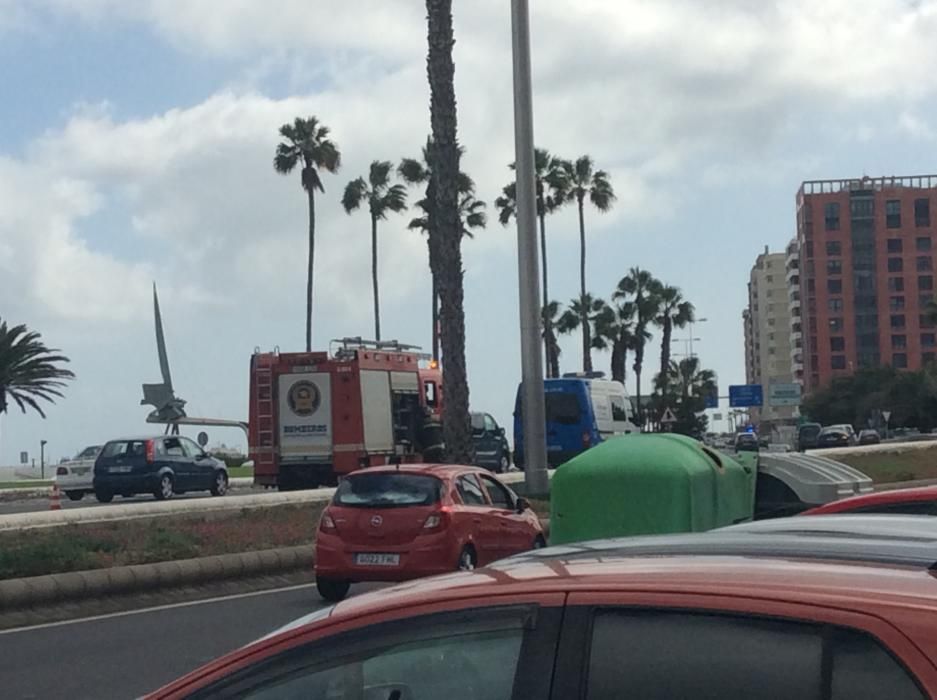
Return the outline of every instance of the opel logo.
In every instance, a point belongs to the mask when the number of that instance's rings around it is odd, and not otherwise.
[[[382,525],[383,521],[383,517],[379,515],[375,515],[371,518],[370,522],[373,527],[378,527]]]

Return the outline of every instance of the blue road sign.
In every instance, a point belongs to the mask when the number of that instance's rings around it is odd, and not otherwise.
[[[729,399],[730,407],[758,407],[763,405],[763,390],[762,385],[731,385],[729,388]]]

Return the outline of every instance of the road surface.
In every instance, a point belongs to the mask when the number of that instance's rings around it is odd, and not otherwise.
[[[324,606],[312,583],[288,588],[160,607],[16,630],[0,631],[0,695],[6,700],[65,698],[71,700],[138,697],[217,657],[257,639],[292,620]],[[378,586],[362,584],[352,588],[353,595]]]
[[[20,500],[0,500],[0,515],[45,511],[49,511],[49,497],[31,497]],[[96,501],[93,495],[87,495],[79,501],[72,501],[62,493],[60,500],[62,510],[69,510],[79,508],[100,507],[110,505],[139,502],[151,502],[155,500],[152,495],[141,495],[131,498],[115,497],[111,504],[102,504]],[[173,500],[211,498],[210,494],[206,492],[194,492],[173,496]],[[232,487],[229,492],[232,495],[246,495],[253,492],[252,487],[242,488]],[[257,489],[255,493],[264,493],[263,489]]]

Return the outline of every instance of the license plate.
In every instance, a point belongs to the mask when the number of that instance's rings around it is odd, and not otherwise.
[[[355,555],[355,562],[357,565],[372,566],[399,566],[399,554],[369,553],[359,553]]]
[[[132,468],[131,466],[113,466],[108,468],[109,473],[127,473],[131,472]]]

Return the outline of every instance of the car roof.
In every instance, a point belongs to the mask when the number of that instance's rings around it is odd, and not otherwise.
[[[937,485],[887,490],[854,496],[830,502],[806,511],[800,515],[817,515],[845,511],[868,506],[937,500]]]
[[[474,471],[485,472],[485,469],[471,465],[455,464],[429,463],[416,463],[417,464],[382,465],[359,470],[348,475],[351,476],[368,473],[386,473],[397,472],[413,474],[442,475],[449,475],[456,472],[465,471]]]
[[[119,437],[106,441],[109,443],[121,442],[138,441],[153,440],[174,437],[182,437],[184,436],[168,435],[159,434],[161,435],[142,435]]]

